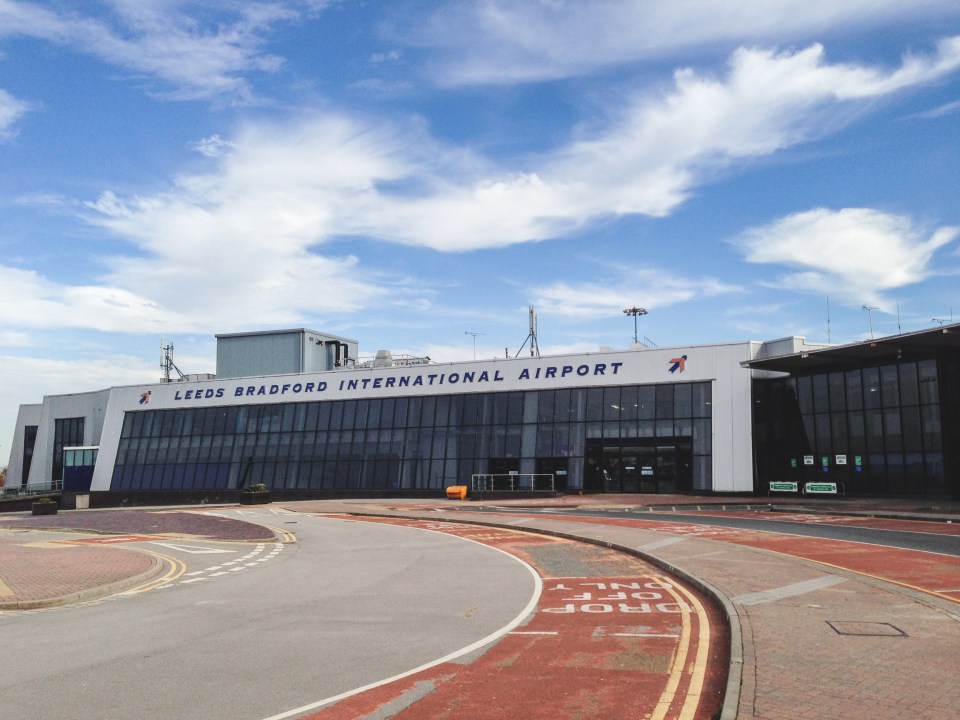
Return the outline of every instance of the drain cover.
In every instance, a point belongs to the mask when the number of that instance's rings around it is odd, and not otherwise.
[[[826,621],[839,635],[856,636],[895,637],[907,637],[906,633],[900,629],[889,623],[881,622],[846,621]]]

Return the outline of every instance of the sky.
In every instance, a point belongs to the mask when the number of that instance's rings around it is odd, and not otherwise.
[[[640,342],[659,347],[769,340],[795,335],[834,344],[928,328],[960,317],[960,4],[953,0],[461,0],[457,2],[348,0],[0,0],[0,463],[10,450],[18,406],[50,395],[159,381],[162,345],[174,345],[174,362],[185,373],[213,373],[217,333],[302,327],[356,339],[363,357],[382,349],[449,362],[528,353],[528,308],[535,307],[541,355],[630,347],[636,326],[625,308],[646,308],[636,325]]]

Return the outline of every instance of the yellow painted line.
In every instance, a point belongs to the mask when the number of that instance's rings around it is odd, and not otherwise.
[[[668,681],[649,720],[664,720],[674,700],[685,667],[691,639],[691,624],[688,610],[682,610],[682,626],[681,635],[671,668]],[[684,606],[682,599],[673,589],[673,582],[663,577],[655,577],[654,580],[664,585],[677,602]]]
[[[149,550],[142,548],[138,548],[139,551],[144,552],[158,558],[162,561],[168,564],[168,569],[162,576],[137,587],[120,592],[108,597],[113,597],[123,594],[138,594],[152,590],[176,580],[186,571],[186,564],[176,558]]]
[[[679,720],[690,720],[694,718],[700,702],[708,663],[710,636],[710,627],[708,615],[697,597],[689,590],[680,586],[681,591],[689,598],[699,619],[698,647],[686,700],[680,713]]]
[[[297,540],[295,535],[283,529],[282,529],[267,525],[262,525],[281,536],[279,541],[283,544],[296,544]],[[268,542],[266,541],[257,541],[260,542]]]
[[[677,720],[690,720],[694,718],[700,702],[707,666],[709,651],[710,628],[707,613],[695,595],[669,578],[657,577],[653,579],[664,585],[682,610],[682,630],[675,657],[671,667],[669,680],[651,716],[651,720],[664,720],[674,703],[681,680],[685,671],[692,638],[691,606],[699,618],[697,640],[697,647],[688,688]],[[677,587],[683,596],[673,589]],[[684,598],[689,599],[690,603],[685,602]]]

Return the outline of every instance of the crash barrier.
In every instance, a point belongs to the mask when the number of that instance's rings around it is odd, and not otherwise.
[[[553,474],[508,473],[510,474],[474,474],[471,479],[471,492],[553,492],[555,488]]]

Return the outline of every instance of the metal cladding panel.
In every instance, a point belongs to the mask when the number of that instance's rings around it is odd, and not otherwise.
[[[224,337],[219,337],[217,344],[217,376],[223,378],[296,373],[301,371],[303,335],[300,331],[282,333]]]

